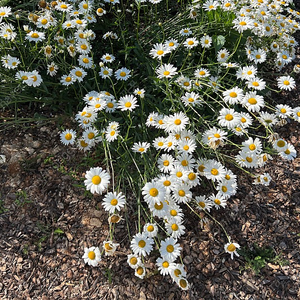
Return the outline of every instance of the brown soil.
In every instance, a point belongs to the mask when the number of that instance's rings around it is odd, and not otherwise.
[[[189,213],[185,221],[186,233],[180,241],[183,248],[183,259],[191,286],[190,291],[182,291],[167,277],[161,276],[154,271],[154,259],[147,263],[147,267],[150,271],[146,279],[142,280],[136,278],[126,261],[129,250],[126,222],[122,221],[116,226],[114,238],[120,245],[114,257],[103,257],[99,267],[93,268],[84,264],[82,257],[84,247],[99,246],[108,236],[107,214],[99,205],[102,196],[89,197],[83,193],[82,180],[86,168],[82,163],[82,156],[74,149],[67,148],[59,143],[59,131],[56,120],[47,123],[25,122],[22,127],[10,126],[8,122],[1,127],[0,138],[0,154],[5,154],[8,162],[0,165],[0,248],[0,299],[147,299],[250,299],[300,299],[300,157],[291,162],[276,158],[260,171],[269,172],[273,179],[269,187],[252,185],[253,180],[244,174],[239,174],[238,183],[238,193],[228,201],[228,207],[214,212],[214,217],[222,223],[234,241],[238,242],[242,247],[253,248],[255,243],[260,247],[271,247],[280,258],[275,261],[269,262],[257,276],[252,269],[246,269],[245,257],[241,256],[232,260],[228,254],[224,253],[225,236],[219,226],[211,222],[202,229],[196,216]],[[293,121],[278,129],[280,136],[293,144],[300,153],[300,124]],[[276,102],[289,104],[293,107],[300,106],[299,88],[286,95],[277,95]],[[130,224],[132,234],[136,233],[135,224],[133,220]],[[8,118],[10,112],[1,112],[1,118]],[[69,122],[61,116],[58,121]],[[24,116],[33,114],[25,111]],[[49,117],[49,111],[43,113]],[[128,211],[133,208],[128,204]]]

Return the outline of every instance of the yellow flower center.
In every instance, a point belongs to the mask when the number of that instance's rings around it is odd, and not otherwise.
[[[229,95],[230,97],[235,98],[237,97],[237,93],[235,92],[231,92]]]
[[[124,106],[128,108],[132,106],[131,102],[127,102],[124,104],[126,105]]]
[[[170,164],[168,160],[165,160],[163,163],[164,166],[169,166],[169,164]]]
[[[228,189],[227,188],[226,186],[222,186],[222,190],[225,194],[226,193]]]
[[[255,105],[257,102],[258,101],[254,98],[249,98],[248,101],[248,103],[252,104],[250,105]]]
[[[259,86],[259,83],[255,81],[251,84],[256,87]]]
[[[183,85],[185,86],[189,86],[191,84],[188,82],[184,82]]]
[[[285,146],[285,142],[282,140],[281,140],[277,142],[277,146],[280,147],[284,147]]]
[[[218,199],[215,199],[214,202],[215,204],[220,205],[221,203],[222,202]]]
[[[92,183],[96,185],[100,184],[101,183],[101,179],[99,175],[96,175],[92,177]]]
[[[136,271],[138,275],[142,275],[144,273],[144,269],[140,266],[136,269]],[[111,1],[112,3],[112,0]]]
[[[188,176],[189,180],[191,180],[192,181],[196,179],[196,174],[192,172],[191,173],[190,172]]]
[[[155,197],[158,195],[158,190],[155,188],[151,188],[149,192],[150,196]]]
[[[171,185],[171,181],[167,180],[166,180],[163,182],[164,186],[170,186]]]
[[[212,170],[211,168],[211,174],[215,176],[216,176],[220,173],[219,172],[217,169],[213,168]]]
[[[198,168],[199,172],[204,172],[205,166],[204,165],[200,165]]]
[[[132,257],[131,259],[130,257],[130,263],[133,265],[137,264],[137,260],[138,261],[136,257]]]
[[[287,149],[283,152],[288,155],[291,153],[289,149]]]
[[[126,72],[121,72],[120,75],[121,77],[125,77],[126,76]]]
[[[189,103],[190,102],[194,102],[194,98],[188,98]]]
[[[285,85],[290,85],[290,82],[287,80],[286,80],[282,83]]]
[[[171,41],[169,44],[170,47],[173,47],[174,45],[173,41],[172,43]]]
[[[83,140],[81,140],[80,143],[81,146],[85,148],[86,147],[89,145]]]
[[[148,233],[149,232],[153,232],[154,230],[154,226],[153,225],[149,225],[147,228]]]
[[[101,14],[102,12],[103,14],[103,9],[102,8],[98,8],[97,11],[97,12]]]
[[[80,45],[80,48],[84,50],[88,49],[86,48],[88,47],[84,44]]]
[[[233,252],[236,250],[236,247],[231,243],[227,248],[228,251]]]
[[[246,161],[250,163],[254,160],[250,157],[246,157]]]
[[[163,207],[163,203],[161,202],[159,203],[155,203],[154,207],[156,208],[154,209],[161,210]]]
[[[184,174],[180,171],[179,170],[176,174],[177,177],[182,177],[183,175]]]
[[[202,70],[202,71],[199,72],[199,75],[203,76],[207,73],[206,72]]]
[[[168,245],[166,248],[167,252],[172,253],[174,250],[174,246],[172,245]]]
[[[283,60],[284,59],[287,59],[287,55],[282,55]]]
[[[205,203],[201,201],[199,203],[198,201],[198,205],[202,208],[205,208]]]
[[[184,190],[180,190],[179,189],[178,194],[180,197],[184,197],[186,193],[185,192]]]
[[[161,55],[165,53],[164,52],[163,50],[158,50],[157,53],[157,55]]]
[[[89,8],[88,7],[88,4],[86,3],[84,3],[82,7],[85,9]]]
[[[140,240],[138,243],[138,245],[140,248],[144,248],[146,246],[146,242],[144,240]]]
[[[82,21],[80,20],[76,20],[77,25],[78,24],[82,24]]]
[[[179,269],[175,269],[174,271],[174,275],[177,277],[179,277],[181,275],[181,271]]]
[[[169,266],[169,265],[168,261],[164,261],[162,264],[162,265],[164,268],[168,268]]]
[[[262,58],[261,57],[261,55],[257,54],[256,57],[258,59]]]
[[[189,149],[189,146],[187,145],[186,145],[182,148],[186,151],[190,150]]]
[[[190,40],[189,42],[188,40],[188,45],[193,45],[194,43],[194,42]]]
[[[93,139],[95,135],[93,132],[89,132],[91,133],[88,133],[88,137],[89,139]]]
[[[78,71],[75,72],[75,74],[77,77],[81,77],[82,76],[82,72],[78,70]]]
[[[256,149],[256,145],[254,144],[250,144],[249,147],[250,150],[252,151]]]
[[[177,231],[179,228],[179,226],[175,223],[173,224],[172,224],[171,228],[173,231]]]
[[[226,120],[228,121],[232,121],[233,120],[233,116],[231,114],[227,114],[225,117]]]
[[[39,37],[38,33],[32,33],[31,36],[33,38],[38,38]]]
[[[179,280],[179,283],[180,287],[185,288],[187,287],[187,281],[186,280],[182,278],[182,279]]]
[[[94,251],[90,251],[88,254],[88,258],[92,260],[94,260],[96,256]]]
[[[71,133],[67,133],[65,136],[66,141],[67,140],[71,140],[72,138],[72,134]]]
[[[188,161],[187,160],[183,160],[181,163],[182,166],[188,166]]]
[[[171,210],[170,211],[170,215],[173,216],[177,216],[177,211],[173,209]]]
[[[146,149],[142,147],[137,150],[140,152],[144,152],[145,150]]]
[[[42,25],[46,25],[48,22],[48,20],[46,19],[42,19],[41,22]]]
[[[112,204],[110,205],[116,206],[118,204],[118,200],[114,198],[115,199],[112,199],[110,203]]]
[[[244,26],[248,24],[244,21],[242,21],[238,24],[242,26]]]
[[[163,75],[166,76],[167,76],[171,73],[168,71],[164,71]]]
[[[67,9],[67,5],[66,4],[62,4],[60,7],[63,9]]]
[[[24,80],[28,80],[28,77],[25,75],[21,77],[23,81]]]

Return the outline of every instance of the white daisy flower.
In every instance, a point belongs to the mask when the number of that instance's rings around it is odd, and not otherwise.
[[[177,68],[175,67],[171,64],[164,64],[157,68],[156,72],[158,76],[157,77],[161,79],[164,78],[170,78],[175,75],[177,74]]]
[[[162,257],[166,258],[167,259],[171,262],[174,262],[179,255],[180,257],[180,252],[182,249],[179,244],[175,243],[178,241],[172,237],[170,237],[165,240],[161,241],[161,246],[159,250]]]
[[[131,76],[130,71],[130,70],[124,67],[115,71],[115,76],[117,80],[127,81]]]
[[[225,244],[224,248],[227,253],[231,254],[231,259],[233,259],[234,253],[237,257],[238,256],[240,255],[237,253],[237,249],[241,248],[239,247],[241,246],[237,243],[233,243],[229,242],[230,243]]]
[[[88,171],[87,172],[85,176],[86,180],[84,182],[85,185],[87,190],[91,190],[89,191],[94,194],[95,193],[102,194],[102,193],[108,186],[110,182],[110,175],[104,170],[100,167],[94,167],[96,168],[92,168]]]
[[[143,153],[147,152],[148,148],[149,150],[150,144],[146,142],[137,142],[139,143],[134,143],[134,145],[132,147],[132,151],[138,153],[142,154]]]
[[[159,257],[156,261],[156,266],[157,266],[159,271],[161,275],[169,275],[175,267],[176,266],[174,262],[170,261],[166,258],[162,257],[164,258]]]
[[[154,241],[151,237],[150,239],[146,233],[137,233],[137,234],[133,236],[130,247],[135,255],[139,255],[139,256],[143,255],[144,256],[149,255],[153,248],[153,245]]]
[[[157,236],[158,230],[158,226],[154,223],[146,223],[143,228],[143,233],[145,233],[148,237],[152,238]]]
[[[133,111],[137,106],[138,108],[137,99],[135,96],[131,95],[127,95],[120,98],[118,104],[118,108],[122,111]]]
[[[102,206],[103,204],[105,211],[107,211],[112,214],[113,212],[114,214],[115,210],[119,211],[124,207],[126,200],[125,202],[125,197],[121,192],[117,194],[116,192],[110,192],[106,194],[103,200]]]
[[[65,145],[69,145],[70,143],[70,145],[74,144],[76,136],[76,132],[74,130],[70,129],[69,131],[69,129],[64,131],[60,134],[60,138],[61,142]]]
[[[99,248],[94,246],[89,248],[84,248],[84,255],[81,257],[83,258],[85,263],[94,267],[96,267],[99,263],[101,260],[101,256]]]
[[[167,46],[161,43],[156,43],[150,51],[150,55],[154,58],[156,58],[160,59],[167,54],[170,53],[170,48]]]
[[[103,241],[103,248],[105,252],[106,257],[107,256],[111,256],[115,254],[116,249],[119,245],[118,243],[114,243],[111,241]]]
[[[145,200],[148,204],[151,203],[157,203],[164,200],[165,194],[166,192],[164,187],[162,183],[161,182],[153,181],[151,182],[147,182],[143,188],[142,189],[142,193]]]
[[[282,76],[278,78],[277,77],[277,82],[278,88],[289,91],[295,88],[296,84],[295,80],[290,76]]]
[[[134,254],[131,254],[127,256],[127,262],[131,268],[136,269],[141,263],[142,262],[140,257],[139,256]]]

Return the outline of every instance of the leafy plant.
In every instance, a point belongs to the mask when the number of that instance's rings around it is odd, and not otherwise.
[[[282,259],[282,254],[276,254],[273,248],[271,247],[257,246],[259,245],[255,244],[251,247],[244,247],[237,251],[245,260],[246,261],[244,269],[252,269],[257,276],[265,266],[269,263],[277,264],[281,266],[287,265],[289,262],[283,258]]]

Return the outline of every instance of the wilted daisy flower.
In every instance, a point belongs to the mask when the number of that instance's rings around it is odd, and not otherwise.
[[[54,76],[57,74],[58,66],[53,62],[50,63],[52,64],[47,65],[47,74],[48,74],[53,77]]]
[[[294,146],[288,143],[287,147],[288,148],[283,151],[280,151],[279,154],[281,157],[287,160],[293,160],[297,155],[297,154],[296,150]]]
[[[146,270],[144,265],[141,262],[135,269],[135,276],[136,276],[142,279],[144,278],[146,274]],[[114,0],[112,1],[116,1],[118,0]]]
[[[125,197],[121,192],[117,194],[116,192],[110,192],[106,194],[103,200],[102,206],[103,204],[105,211],[107,211],[110,213],[114,213],[116,209],[118,211],[119,211],[124,207],[126,200],[125,202]]]
[[[96,9],[96,14],[99,16],[104,16],[102,15],[106,14],[106,10],[100,7]]]
[[[174,282],[178,283],[178,280],[182,277],[186,277],[186,272],[184,268],[184,265],[180,264],[176,263],[178,264],[175,264],[175,268],[171,271],[171,274],[170,274]]]
[[[128,80],[129,77],[131,77],[130,72],[130,70],[124,67],[115,71],[115,76],[117,80],[121,80],[125,81]]]
[[[158,75],[157,77],[161,79],[164,78],[170,78],[175,75],[177,74],[177,68],[175,67],[171,64],[162,64],[156,71],[157,75]]]
[[[290,76],[282,76],[278,78],[277,77],[277,82],[278,88],[285,90],[289,90],[289,91],[295,88],[296,84],[294,79]]]
[[[92,194],[96,193],[101,194],[108,186],[110,182],[110,175],[104,170],[100,167],[94,167],[96,168],[92,168],[88,171],[87,172],[85,176],[86,180],[84,182],[87,190],[90,190]]]
[[[111,256],[115,254],[116,249],[119,245],[118,243],[114,243],[111,241],[104,241],[103,244],[103,248],[105,252],[106,257],[107,256]]]
[[[137,98],[132,95],[127,95],[120,98],[118,104],[118,108],[122,110],[120,111],[133,111],[137,106],[138,108],[137,99]]]
[[[84,248],[84,255],[81,257],[83,258],[85,263],[94,267],[96,267],[99,263],[101,260],[101,256],[100,251],[98,247],[91,247],[89,248]]]
[[[141,259],[138,255],[132,254],[131,254],[127,256],[127,262],[131,268],[136,269],[138,265],[139,266],[141,263]]]
[[[20,60],[16,57],[12,57],[12,56],[8,54],[8,55],[1,57],[1,60],[4,67],[9,69],[13,69],[17,68],[20,63]]]
[[[63,144],[67,145],[71,144],[70,145],[74,144],[76,136],[76,132],[75,131],[71,129],[68,129],[64,131],[60,134],[60,139]]]
[[[77,145],[79,149],[85,151],[83,152],[90,150],[92,147],[92,145],[86,142],[84,138],[81,138],[77,140]]]
[[[230,243],[225,244],[224,248],[227,253],[231,254],[231,259],[233,259],[234,254],[237,256],[239,256],[238,252],[237,254],[237,249],[241,248],[240,247],[240,245],[236,243],[232,243],[228,242]]]
[[[175,267],[176,266],[174,262],[169,260],[169,259],[162,257],[163,258],[159,257],[156,261],[156,266],[157,266],[159,271],[161,275],[169,275]]]
[[[182,249],[179,244],[175,243],[178,241],[172,237],[170,237],[162,241],[161,242],[161,246],[159,250],[162,257],[166,258],[167,259],[171,262],[174,262],[179,255],[180,257],[180,252]]]
[[[141,255],[145,256],[149,254],[150,254],[151,250],[152,252],[154,240],[151,237],[150,239],[146,233],[136,233],[138,234],[134,235],[132,240],[131,241],[131,245],[130,247],[135,255]]]
[[[153,238],[154,236],[155,238],[158,232],[158,226],[154,223],[146,223],[143,228],[143,233],[144,233],[149,237]]]

